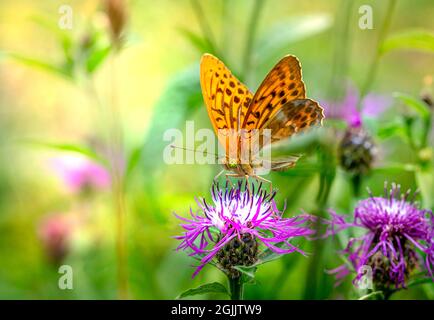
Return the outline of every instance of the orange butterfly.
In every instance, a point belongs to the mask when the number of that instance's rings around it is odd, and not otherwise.
[[[204,54],[201,61],[200,70],[200,79],[203,96],[211,122],[220,142],[225,149],[226,155],[222,162],[225,169],[234,173],[225,176],[240,177],[253,177],[259,180],[270,182],[258,176],[265,167],[275,171],[288,169],[294,166],[299,157],[291,156],[279,159],[268,160],[259,158],[259,151],[266,145],[281,140],[316,124],[321,124],[324,117],[323,109],[317,102],[306,98],[305,86],[302,80],[301,65],[295,56],[289,55],[280,60],[268,74],[254,95],[250,92],[248,88],[238,80],[220,60],[209,54]],[[224,169],[216,178],[225,171]]]

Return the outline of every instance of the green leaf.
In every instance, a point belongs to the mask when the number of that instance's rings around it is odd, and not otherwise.
[[[222,293],[228,295],[229,295],[229,293],[225,286],[217,282],[212,282],[214,283],[210,283],[202,285],[196,288],[190,289],[187,290],[180,294],[176,299],[180,299],[196,295],[198,295],[210,293]]]
[[[78,153],[94,160],[102,164],[106,165],[107,161],[88,147],[73,144],[59,143],[55,143],[45,142],[30,140],[25,140],[24,142],[35,146],[47,148],[61,151]]]
[[[430,116],[430,111],[428,106],[421,100],[410,95],[405,94],[403,93],[395,92],[392,96],[400,100],[407,106],[416,112],[424,119],[428,119]]]
[[[197,49],[200,53],[212,53],[213,49],[208,40],[202,36],[196,33],[184,28],[178,28],[178,30],[183,37],[189,41],[191,45]]]
[[[422,169],[417,170],[415,174],[418,187],[420,189],[423,202],[423,206],[426,208],[430,208],[434,205],[433,200],[434,177],[434,174],[432,169],[430,168],[424,169],[420,168]]]
[[[405,137],[405,129],[403,123],[399,121],[396,122],[394,122],[386,124],[378,128],[377,135],[380,139],[387,139],[396,136]]]
[[[91,52],[87,60],[86,66],[86,70],[90,73],[92,73],[97,70],[97,69],[106,59],[108,57],[111,50],[111,46],[107,44],[107,46],[95,50]]]
[[[278,259],[282,257],[282,254],[277,253],[268,248],[265,250],[259,255],[258,260],[254,265],[255,266],[256,266],[270,262]],[[276,247],[280,248],[284,246],[284,243],[280,243],[275,245]]]
[[[164,149],[169,146],[170,142],[156,143],[156,137],[161,140],[166,130],[174,128],[182,130],[185,126],[184,121],[190,116],[192,112],[196,110],[203,104],[203,100],[200,87],[199,76],[199,69],[197,64],[174,76],[167,86],[159,100],[157,102],[155,108],[155,112],[151,122],[151,126],[148,131],[149,133],[144,143],[143,150],[143,154],[144,164],[143,168],[148,174],[153,172],[163,164],[163,161],[155,161],[156,157],[160,157],[163,153]]]
[[[384,54],[390,51],[398,49],[409,49],[426,51],[430,52],[434,52],[434,32],[427,30],[408,30],[391,36],[385,40],[380,48],[380,54]]]
[[[140,145],[132,150],[128,158],[128,160],[125,175],[125,180],[128,181],[128,180],[131,175],[131,174],[136,167],[139,162],[141,158],[143,147],[144,146]]]
[[[59,27],[56,20],[50,17],[46,17],[38,15],[36,16],[31,16],[29,19],[38,25],[44,28],[57,38],[57,42],[60,43],[65,57],[65,60],[73,64],[73,58],[74,40],[72,34],[69,30],[64,30]]]
[[[255,59],[260,63],[268,61],[276,52],[287,48],[290,44],[309,38],[322,32],[329,28],[333,24],[330,15],[322,14],[316,14],[314,15],[308,15],[298,16],[282,22],[277,23],[274,25],[260,37],[255,48],[254,55]]]
[[[378,300],[379,297],[381,301],[382,300],[384,299],[384,295],[382,291],[377,291],[370,293],[359,298],[358,300]]]
[[[259,254],[257,262],[250,266],[241,266],[243,265],[234,266],[235,269],[241,272],[247,276],[251,278],[255,278],[255,273],[257,269],[257,266],[273,261],[279,259],[283,257],[283,255],[275,252],[268,248],[263,251],[263,252]],[[281,248],[286,246],[284,242],[282,242],[275,245],[276,247]]]
[[[372,173],[375,174],[398,174],[403,172],[413,172],[417,170],[417,168],[414,164],[406,163],[390,163],[380,167],[376,167],[372,169]]]
[[[30,57],[16,53],[8,52],[3,52],[4,55],[24,65],[52,73],[58,75],[62,76],[69,79],[72,79],[72,74],[70,66],[61,66],[48,62]]]
[[[407,285],[409,287],[414,287],[422,284],[431,283],[432,285],[433,281],[431,277],[424,277],[426,278],[421,278],[410,281]]]
[[[254,266],[234,266],[233,268],[239,271],[245,275],[249,278],[253,278],[255,277],[255,273],[257,269],[257,267],[253,265]]]

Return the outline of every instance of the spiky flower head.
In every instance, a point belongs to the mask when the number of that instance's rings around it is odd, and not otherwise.
[[[192,250],[191,255],[199,258],[200,262],[193,275],[197,275],[204,266],[212,261],[232,279],[241,275],[233,266],[248,266],[257,262],[258,254],[262,248],[267,248],[279,254],[287,254],[295,251],[305,254],[299,248],[290,243],[291,239],[302,236],[306,237],[314,232],[305,225],[313,218],[308,215],[302,215],[290,218],[282,218],[283,211],[278,211],[274,199],[276,192],[268,193],[259,185],[257,189],[252,183],[251,187],[240,183],[235,187],[220,188],[218,184],[213,184],[211,191],[213,204],[208,204],[204,198],[196,200],[201,211],[196,214],[190,209],[191,218],[189,219],[175,215],[182,221],[183,235],[175,237],[182,242],[177,249]]]
[[[331,212],[333,217],[330,232],[335,233],[350,227],[359,227],[365,230],[362,236],[350,239],[347,246],[343,251],[357,273],[355,281],[359,280],[363,275],[364,266],[369,266],[372,270],[373,282],[377,289],[396,289],[405,287],[407,280],[414,269],[425,266],[429,275],[433,278],[434,252],[434,218],[431,211],[420,209],[414,200],[415,193],[410,200],[411,193],[409,189],[405,194],[401,194],[399,185],[392,184],[391,190],[387,189],[386,183],[383,197],[375,197],[371,194],[370,198],[360,201],[354,211],[354,221],[346,222],[344,217]],[[346,264],[330,271],[340,280],[351,272]]]
[[[360,175],[369,172],[376,156],[377,150],[375,143],[369,133],[361,127],[348,127],[338,147],[338,154],[341,167],[346,171],[352,174]]]

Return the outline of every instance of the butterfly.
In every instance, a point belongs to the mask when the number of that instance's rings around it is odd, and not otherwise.
[[[221,160],[224,170],[217,175],[215,179],[226,171],[231,171],[225,176],[252,178],[264,181],[269,181],[259,176],[267,168],[273,171],[285,170],[294,166],[299,156],[289,156],[278,159],[267,159],[259,157],[259,151],[265,146],[284,139],[310,127],[321,124],[324,117],[323,109],[316,101],[306,98],[306,90],[302,78],[302,69],[299,61],[294,55],[288,55],[282,58],[270,71],[254,94],[232,74],[222,61],[210,54],[203,54],[200,65],[200,80],[203,97],[214,130],[226,153],[225,157]]]

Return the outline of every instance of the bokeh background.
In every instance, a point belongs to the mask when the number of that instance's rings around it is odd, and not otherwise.
[[[202,99],[199,82],[199,63],[202,53],[211,52],[222,60],[254,91],[274,64],[285,54],[294,54],[301,60],[308,96],[319,101],[340,101],[345,97],[348,84],[363,95],[372,93],[386,98],[383,113],[364,119],[364,127],[375,142],[378,150],[371,169],[358,180],[339,166],[336,149],[347,125],[343,119],[326,120],[324,128],[290,140],[283,148],[284,152],[302,152],[306,154],[294,170],[268,175],[278,192],[277,202],[281,208],[286,201],[286,216],[307,212],[327,216],[327,207],[350,215],[358,198],[366,197],[368,185],[375,195],[381,193],[384,181],[395,181],[405,188],[422,189],[420,200],[427,209],[433,205],[432,140],[414,146],[407,130],[408,119],[417,124],[433,114],[421,98],[430,95],[434,70],[434,6],[431,0],[363,1],[222,0],[214,1],[118,1],[111,7],[104,1],[67,1],[73,13],[73,29],[63,30],[57,25],[63,14],[58,11],[65,1],[0,1],[0,299],[39,299],[173,299],[185,290],[212,281],[226,282],[225,276],[211,265],[192,280],[194,261],[184,252],[174,251],[178,244],[172,237],[182,232],[172,212],[187,216],[190,207],[196,209],[194,196],[208,197],[212,179],[221,170],[218,165],[168,165],[163,162],[163,151],[169,142],[163,141],[163,133],[170,128],[185,129],[185,120],[195,120],[195,129],[211,127]],[[334,277],[324,272],[341,264],[338,252],[342,244],[334,238],[323,241],[301,243],[311,257],[292,254],[265,265],[257,272],[255,285],[246,286],[246,298],[269,299],[353,299],[360,295],[349,279],[336,288]],[[413,299],[434,299],[432,282],[397,292],[392,298]],[[74,290],[60,290],[58,267],[63,264],[71,265],[74,272]],[[369,4],[373,10],[373,29],[359,29],[359,8]],[[192,298],[226,298],[217,293]],[[416,129],[414,139],[423,134]]]

